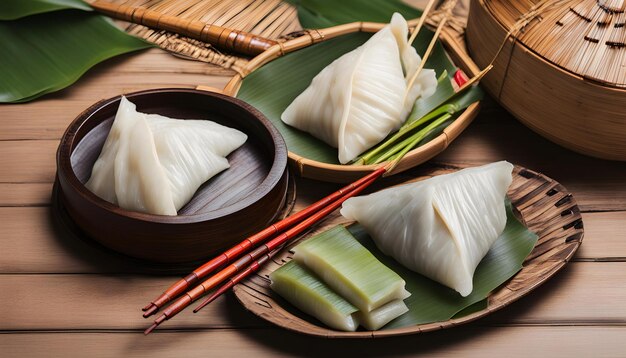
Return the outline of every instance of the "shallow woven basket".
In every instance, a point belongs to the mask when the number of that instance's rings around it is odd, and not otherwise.
[[[318,30],[311,30],[305,31],[305,35],[272,46],[254,58],[225,87],[224,93],[235,96],[246,76],[263,65],[287,53],[324,41],[343,35],[356,32],[376,32],[388,24],[365,22],[356,22]],[[381,165],[341,165],[324,163],[306,158],[289,151],[289,156],[292,169],[301,176],[325,181],[342,182],[352,181],[372,171]],[[423,163],[441,152],[465,129],[477,114],[479,109],[479,103],[474,103],[465,110],[443,133],[426,144],[411,151],[403,158],[392,173],[397,173]],[[455,64],[471,77],[480,72],[478,68],[466,53],[463,45],[456,40],[452,29],[445,29],[440,37],[441,41]],[[418,20],[411,20],[408,25],[414,26]],[[202,85],[197,89],[203,89]]]
[[[540,173],[516,166],[513,173],[513,181],[508,191],[508,196],[525,226],[539,236],[538,242],[523,264],[523,268],[508,281],[489,294],[486,307],[471,314],[443,321],[375,331],[340,332],[329,328],[312,318],[294,309],[269,288],[269,274],[292,258],[292,251],[284,250],[258,272],[235,286],[233,290],[236,296],[246,309],[266,320],[286,329],[310,335],[331,338],[374,338],[421,333],[450,328],[479,319],[507,306],[528,294],[550,279],[568,263],[582,243],[584,229],[580,211],[573,196],[567,189],[557,182]],[[346,222],[341,215],[331,216],[316,229],[321,231]],[[429,176],[450,173],[462,168],[447,167],[430,173]]]
[[[522,31],[514,31],[495,60],[493,70],[481,81],[485,89],[523,123],[541,135],[558,144],[578,152],[597,157],[614,160],[626,160],[626,28],[625,0],[556,0],[541,2],[537,0],[472,0],[466,35],[469,52],[479,66],[485,66],[493,60],[509,30],[517,26]],[[519,18],[535,10],[536,16],[531,16],[522,27]],[[537,5],[545,5],[538,11]]]

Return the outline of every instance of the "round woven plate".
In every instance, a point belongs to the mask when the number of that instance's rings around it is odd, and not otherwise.
[[[286,329],[310,335],[333,338],[369,338],[412,334],[442,329],[473,321],[505,306],[524,296],[554,275],[558,271],[570,260],[582,242],[584,231],[580,211],[573,197],[562,185],[540,173],[516,166],[513,172],[513,182],[509,188],[508,195],[522,223],[539,236],[536,246],[525,260],[523,268],[511,279],[489,295],[487,307],[470,315],[450,320],[387,330],[347,332],[336,331],[321,325],[310,318],[290,307],[270,289],[268,275],[281,265],[291,259],[291,254],[287,249],[278,255],[256,275],[234,287],[235,295],[246,309],[266,320]],[[339,215],[324,222],[324,229],[345,221]],[[440,174],[452,172],[458,169],[444,169]]]

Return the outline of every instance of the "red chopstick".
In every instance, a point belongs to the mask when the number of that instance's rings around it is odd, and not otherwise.
[[[238,273],[227,281],[227,283],[223,285],[215,291],[196,308],[192,312],[196,313],[204,307],[212,302],[217,298],[226,292],[236,284],[251,274],[259,270],[265,262],[266,262],[276,254],[279,250],[274,250],[273,252],[266,254],[256,261],[251,264],[244,270]]]
[[[279,235],[265,244],[257,248],[235,262],[209,278],[182,296],[167,307],[164,311],[144,333],[146,335],[151,332],[163,322],[170,319],[180,312],[189,305],[222,282],[230,278],[249,264],[269,253],[296,237],[306,229],[320,220],[335,210],[346,200],[362,191],[378,178],[385,170],[383,167],[381,173],[376,176],[367,175],[367,181],[359,180],[360,184],[342,196],[338,199],[288,230]],[[248,276],[252,271],[246,270]],[[225,288],[222,293],[229,289]]]
[[[142,309],[144,312],[143,316],[146,318],[157,312],[164,305],[177,297],[195,284],[200,280],[220,267],[227,264],[240,256],[249,249],[267,240],[273,235],[282,231],[294,225],[303,219],[308,217],[346,193],[360,186],[364,183],[381,176],[386,171],[385,167],[381,167],[364,177],[318,201],[299,212],[284,219],[266,228],[260,232],[247,238],[241,242],[225,252],[204,264],[185,277],[176,282],[163,293],[149,304]]]

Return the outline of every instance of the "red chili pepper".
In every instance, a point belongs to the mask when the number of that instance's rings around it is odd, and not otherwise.
[[[467,76],[461,69],[457,69],[457,70],[454,75],[454,80],[459,87],[463,86],[463,85],[469,80]]]

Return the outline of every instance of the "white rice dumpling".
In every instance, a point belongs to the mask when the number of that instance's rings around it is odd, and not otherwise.
[[[200,185],[229,166],[226,156],[239,147],[248,139],[245,133],[207,120],[180,120],[157,115],[137,112],[134,104],[122,97],[114,122],[99,157],[93,167],[91,177],[85,186],[103,199],[129,210],[161,215],[176,215],[178,210],[188,202]]]
[[[456,290],[464,297],[473,291],[473,274],[479,263],[505,228],[506,222],[505,197],[512,180],[512,165],[505,161],[482,166],[471,168],[421,181],[391,188],[365,196],[351,198],[345,201],[341,210],[342,215],[363,225],[381,251],[391,256],[406,267]]]
[[[408,44],[408,25],[404,18],[396,12],[391,19],[391,23],[379,31],[360,47],[342,56],[323,69],[312,81],[309,87],[288,106],[281,116],[282,121],[289,125],[309,133],[338,149],[338,159],[344,165],[383,139],[391,132],[398,129],[405,121],[418,97],[428,97],[435,92],[437,82],[434,70],[430,69],[422,70],[412,88],[407,91],[407,85],[422,60],[414,48]]]

